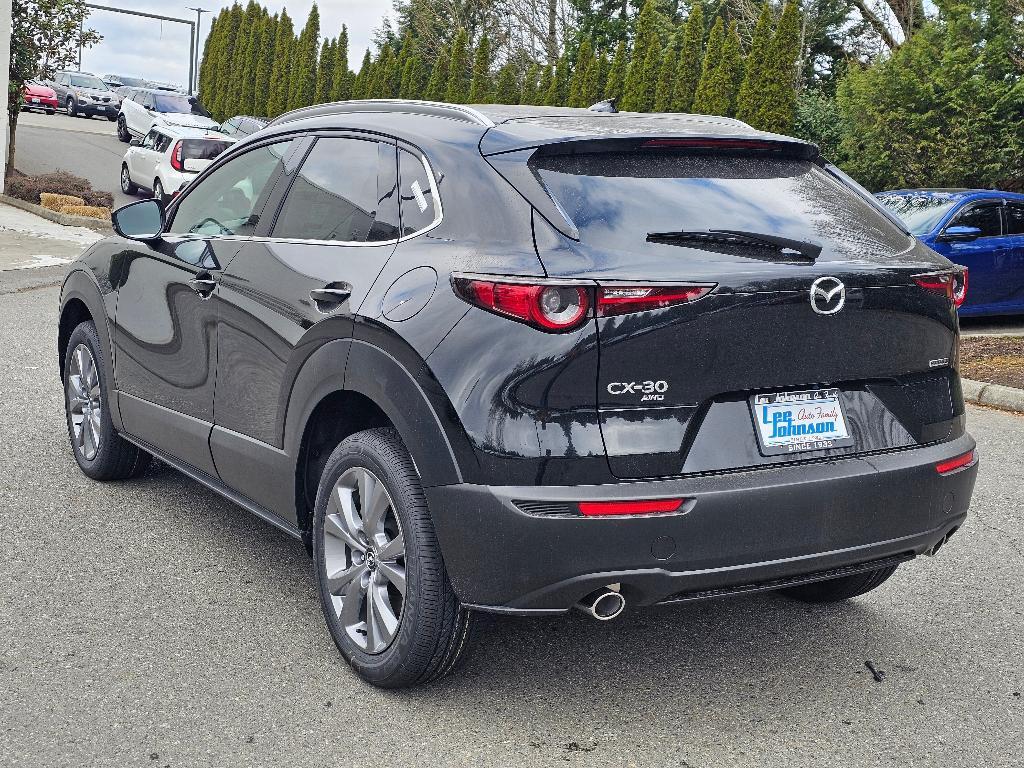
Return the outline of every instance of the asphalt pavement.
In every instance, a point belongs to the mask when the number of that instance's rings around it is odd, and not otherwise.
[[[121,164],[128,146],[117,139],[116,124],[104,118],[75,118],[59,113],[51,115],[24,112],[20,114],[16,138],[15,168],[27,174],[33,175],[63,170],[88,179],[94,189],[113,193],[115,208],[142,198],[125,195],[121,192],[119,176]]]
[[[339,657],[324,628],[302,545],[169,468],[158,466],[138,480],[100,485],[79,473],[68,446],[54,352],[57,288],[32,288],[26,271],[0,274],[27,282],[0,297],[0,388],[6,408],[3,423],[0,617],[0,764],[7,766],[500,766],[842,766],[1019,766],[1024,724],[1024,597],[1024,527],[1020,494],[1024,463],[1024,418],[971,407],[968,424],[980,443],[981,472],[970,519],[938,556],[911,562],[876,592],[839,606],[807,606],[771,594],[646,610],[603,625],[581,616],[491,621],[474,656],[460,674],[425,688],[384,692],[360,682]],[[877,683],[866,662],[883,673]]]

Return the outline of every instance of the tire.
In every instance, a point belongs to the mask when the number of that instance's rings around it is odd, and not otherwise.
[[[117,121],[118,117],[115,115],[106,114],[108,121],[113,122]]]
[[[135,195],[138,191],[138,186],[132,182],[129,169],[126,163],[123,163],[121,171],[121,189],[124,194],[129,195]]]
[[[119,115],[117,118],[117,138],[123,143],[130,143],[131,139],[130,131],[128,131],[125,119],[123,115]]]
[[[154,180],[152,188],[153,192],[153,198],[163,203],[165,202],[166,194],[161,181],[159,178]]]
[[[435,680],[453,671],[468,655],[475,639],[478,616],[461,606],[448,580],[420,481],[410,457],[396,432],[389,428],[360,431],[341,442],[328,459],[322,475],[316,501],[313,528],[314,565],[321,606],[331,637],[350,666],[367,682],[383,688],[400,688]],[[370,497],[370,513],[382,487],[386,492],[378,525],[371,529],[372,544],[368,545],[362,515],[364,494]],[[370,632],[366,612],[373,602],[375,615],[382,617]],[[393,575],[398,571],[404,580],[404,594],[400,593]],[[341,500],[349,499],[347,522]],[[405,543],[399,556],[395,544],[399,538]],[[358,539],[363,552],[346,543]],[[333,588],[326,571],[330,564],[334,578]],[[372,589],[380,598],[368,599]]]
[[[68,97],[66,104],[66,111],[69,116],[74,117],[79,117],[79,111],[78,113],[77,105],[73,97]]]
[[[70,336],[66,350],[64,380],[66,422],[74,456],[83,473],[93,479],[102,481],[127,479],[142,474],[151,462],[151,455],[126,441],[114,430],[107,405],[109,388],[105,378],[102,349],[95,326],[90,320],[78,325]]]
[[[809,603],[828,603],[844,601],[864,594],[873,590],[890,578],[896,570],[898,566],[891,566],[871,571],[867,571],[838,578],[791,587],[779,591],[790,598]]]
[[[48,115],[54,115],[56,111],[55,109],[49,108],[44,111]]]

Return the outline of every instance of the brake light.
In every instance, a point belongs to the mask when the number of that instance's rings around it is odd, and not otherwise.
[[[936,464],[935,469],[941,475],[949,474],[963,468],[971,465],[975,463],[976,454],[974,450],[965,454]]]
[[[519,321],[548,332],[564,332],[576,329],[589,314],[590,304],[589,292],[585,287],[516,283],[505,283],[454,277],[453,282],[457,293],[465,300],[488,311]]]
[[[746,149],[780,151],[786,148],[782,143],[760,140],[692,138],[665,138],[646,140],[639,146],[643,149],[668,149],[677,148],[700,149]]]
[[[914,276],[914,280],[917,285],[926,290],[944,295],[958,308],[963,304],[966,298],[968,286],[968,267],[957,267],[956,269],[938,272],[928,273]]]
[[[601,516],[634,515],[669,513],[678,511],[685,500],[680,498],[651,500],[627,501],[578,502],[579,512],[585,516]]]
[[[694,302],[710,293],[717,286],[712,285],[642,286],[603,286],[598,288],[596,305],[598,317],[607,317],[642,311],[658,309],[674,305]]]
[[[170,162],[173,169],[180,172],[184,171],[183,158],[183,141],[178,140],[173,149],[171,155]]]

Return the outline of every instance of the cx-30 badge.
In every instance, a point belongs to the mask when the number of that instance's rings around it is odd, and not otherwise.
[[[810,291],[810,303],[813,311],[818,314],[825,315],[837,314],[844,307],[846,298],[846,291],[844,283],[835,277],[825,276],[817,279],[812,283]]]

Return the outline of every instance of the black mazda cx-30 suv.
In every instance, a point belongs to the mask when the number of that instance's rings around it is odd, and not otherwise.
[[[312,554],[322,608],[331,636],[352,667],[375,685],[397,687],[440,677],[466,656],[479,614],[554,615],[577,606],[599,619],[615,618],[626,604],[642,606],[774,589],[813,603],[848,599],[881,585],[903,561],[936,551],[966,518],[978,466],[959,385],[957,307],[967,286],[964,272],[918,242],[812,145],[722,118],[504,106],[472,108],[423,102],[365,101],[311,107],[285,115],[225,153],[166,208],[152,200],[115,212],[117,235],[88,249],[62,286],[59,352],[73,453],[85,474],[102,481],[138,475],[153,455],[305,542]]]

